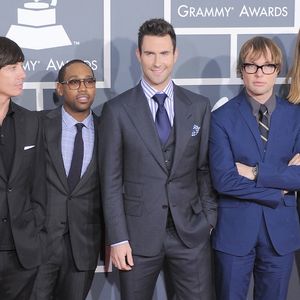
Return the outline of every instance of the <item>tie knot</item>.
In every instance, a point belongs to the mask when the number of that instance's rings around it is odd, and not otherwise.
[[[259,109],[262,114],[265,115],[266,115],[266,114],[268,111],[267,107],[264,105],[260,105],[260,109]]]
[[[162,93],[160,94],[158,93],[156,94],[151,98],[155,99],[153,100],[157,102],[159,106],[163,106],[166,98],[168,96],[164,93]]]
[[[82,131],[82,129],[85,125],[82,123],[76,123],[75,125],[77,129],[77,133],[78,132]]]

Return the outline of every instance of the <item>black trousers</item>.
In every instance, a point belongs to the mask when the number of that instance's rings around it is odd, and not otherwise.
[[[42,264],[39,268],[37,278],[34,286],[34,290],[32,295],[31,300],[83,300],[86,298],[92,283],[94,275],[94,270],[82,271],[77,269],[74,261],[70,243],[70,238],[68,234],[65,234],[58,242],[55,248],[55,252],[51,256],[46,264]]]
[[[16,251],[0,251],[0,299],[7,300],[29,300],[33,287],[34,281],[36,277],[37,273],[37,268],[29,269],[25,269],[21,266],[17,256]]]

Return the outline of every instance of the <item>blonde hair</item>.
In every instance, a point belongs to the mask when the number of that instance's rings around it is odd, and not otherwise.
[[[271,57],[273,61],[277,68],[277,72],[279,73],[281,68],[282,62],[282,54],[281,50],[271,39],[261,36],[257,36],[250,39],[243,44],[240,51],[238,60],[237,69],[237,73],[241,76],[245,61],[248,55],[251,55],[251,59],[257,59],[262,55],[267,57],[268,51],[270,51]]]
[[[299,104],[300,102],[300,31],[299,29],[294,55],[294,59],[291,67],[287,75],[286,81],[288,82],[290,78],[291,81],[289,93],[287,97],[290,103]]]

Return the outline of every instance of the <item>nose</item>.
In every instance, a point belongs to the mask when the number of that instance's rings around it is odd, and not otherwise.
[[[257,76],[262,76],[264,74],[262,70],[262,68],[258,68],[255,74]]]
[[[86,90],[86,86],[85,85],[84,80],[80,80],[80,84],[78,90]]]
[[[161,65],[160,56],[159,55],[155,55],[154,61],[154,65],[158,67]]]
[[[21,79],[25,79],[26,75],[26,73],[24,69],[23,65],[19,65],[18,68],[18,72],[19,76]]]

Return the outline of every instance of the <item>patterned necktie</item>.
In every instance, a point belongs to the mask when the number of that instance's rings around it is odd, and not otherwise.
[[[160,140],[163,145],[165,144],[169,136],[171,130],[171,126],[169,118],[166,110],[164,106],[164,103],[167,96],[164,92],[163,94],[155,94],[153,97],[154,101],[156,101],[158,105],[158,108],[156,114],[155,122]]]
[[[262,141],[266,144],[268,140],[269,129],[268,118],[267,116],[268,112],[267,108],[265,105],[261,105],[259,111],[259,126],[260,134]]]
[[[81,174],[82,165],[83,161],[84,147],[82,136],[82,129],[84,125],[85,124],[79,123],[75,125],[77,129],[77,133],[75,137],[74,144],[73,154],[70,168],[68,176],[68,183],[70,191],[72,191],[80,180]]]

